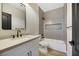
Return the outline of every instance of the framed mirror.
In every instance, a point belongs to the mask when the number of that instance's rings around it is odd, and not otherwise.
[[[22,3],[3,3],[2,6],[2,29],[5,30],[13,30],[17,28],[24,29],[26,29],[26,6]]]

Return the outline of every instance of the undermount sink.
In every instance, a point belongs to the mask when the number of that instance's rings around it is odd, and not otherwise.
[[[29,37],[29,39],[34,37],[36,35],[22,35],[22,37],[19,37],[11,38],[11,40],[17,40],[28,39]]]

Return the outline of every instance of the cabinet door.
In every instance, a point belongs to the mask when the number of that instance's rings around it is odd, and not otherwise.
[[[29,51],[31,51],[31,55],[34,56],[38,56],[39,54],[39,46],[40,38],[36,38],[38,39],[35,39],[29,42]]]
[[[39,54],[39,40],[38,38],[35,42],[34,40],[34,46],[33,44],[32,52],[33,56],[38,56]]]
[[[23,44],[23,45],[18,46],[11,49],[7,51],[6,51],[0,55],[3,55],[3,56],[28,56],[28,51],[30,51],[28,50],[28,47],[26,47],[27,46],[27,44]],[[25,47],[26,47],[26,48]]]

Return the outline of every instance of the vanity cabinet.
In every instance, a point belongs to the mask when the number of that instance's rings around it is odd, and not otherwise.
[[[7,50],[0,55],[3,56],[38,56],[39,54],[38,55],[39,44],[40,38],[38,38],[28,41],[27,42],[12,48],[12,49]]]

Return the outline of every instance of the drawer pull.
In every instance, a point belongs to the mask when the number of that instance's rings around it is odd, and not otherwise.
[[[32,51],[30,51],[30,56],[32,56]]]

